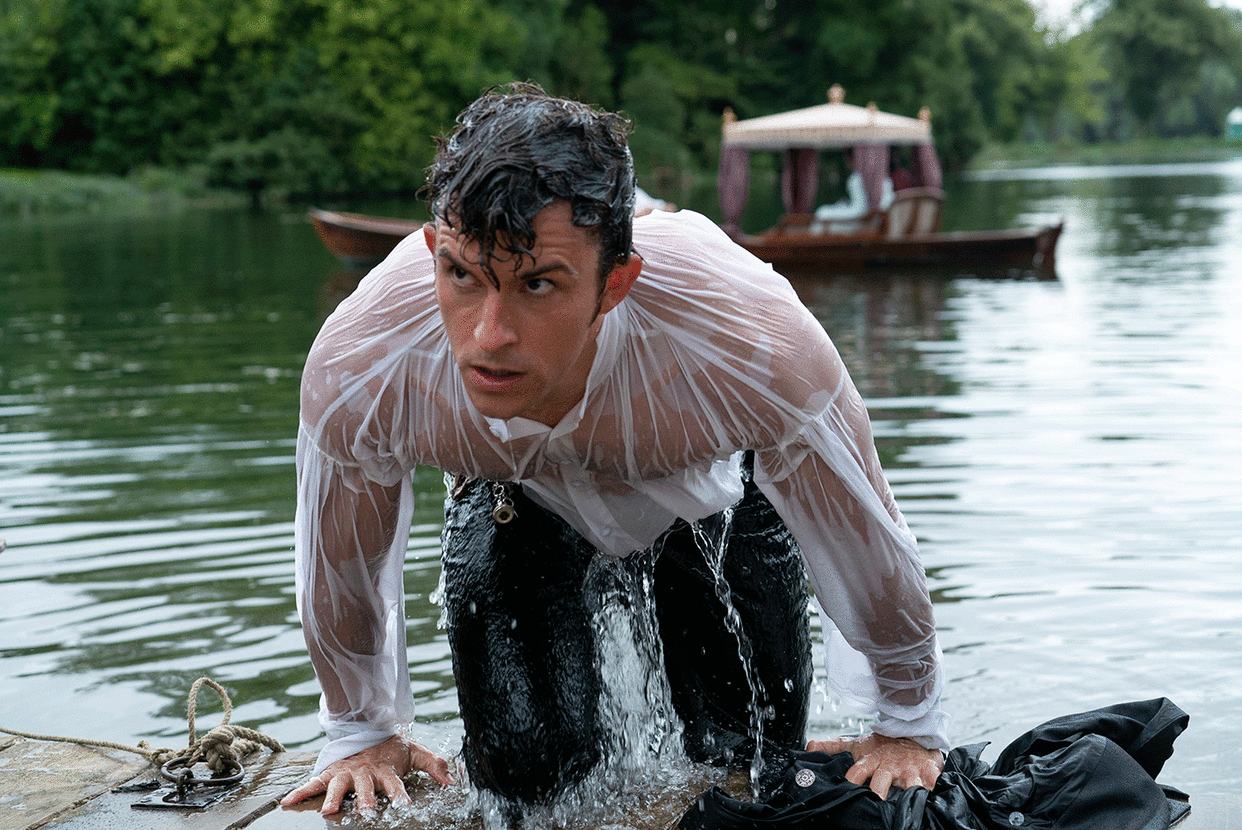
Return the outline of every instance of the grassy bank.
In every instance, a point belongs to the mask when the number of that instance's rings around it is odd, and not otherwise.
[[[0,169],[0,218],[16,218],[70,214],[143,214],[166,213],[204,204],[244,204],[246,196],[208,189],[199,180],[188,174],[149,169],[136,172],[126,177],[102,176],[43,170]]]

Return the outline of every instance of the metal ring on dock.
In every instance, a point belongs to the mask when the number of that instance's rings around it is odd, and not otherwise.
[[[162,777],[183,789],[198,786],[208,786],[212,787],[229,786],[239,783],[244,775],[244,768],[240,762],[232,759],[228,762],[233,769],[226,775],[213,775],[209,777],[195,777],[192,770],[186,764],[188,759],[184,757],[178,757],[167,762],[159,768]],[[180,773],[173,772],[178,768],[182,769]]]

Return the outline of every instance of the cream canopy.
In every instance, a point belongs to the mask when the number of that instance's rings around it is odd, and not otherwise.
[[[750,150],[781,150],[789,148],[829,149],[851,147],[861,144],[912,145],[926,144],[932,141],[929,112],[925,107],[918,119],[879,111],[875,106],[861,107],[843,103],[844,94],[840,85],[834,85],[830,91],[830,102],[817,106],[738,121],[733,119],[731,111],[726,112],[723,128],[723,146]]]
[[[806,213],[813,210],[818,187],[818,153],[823,150],[853,148],[855,167],[864,185],[869,210],[877,210],[882,200],[883,181],[889,174],[890,145],[912,145],[911,160],[913,186],[937,189],[942,187],[942,172],[932,142],[929,111],[924,107],[917,119],[881,112],[873,105],[864,108],[845,104],[843,88],[835,84],[829,91],[830,103],[737,122],[731,110],[725,110],[718,177],[718,191],[725,230],[735,236],[741,233],[740,222],[749,189],[749,156],[752,151],[780,151],[785,158],[781,170],[782,197],[787,213]]]

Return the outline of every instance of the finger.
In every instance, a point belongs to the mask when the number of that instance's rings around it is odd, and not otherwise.
[[[451,786],[455,783],[450,772],[450,767],[446,759],[436,755],[426,748],[420,745],[416,745],[410,750],[412,768],[425,772],[434,780],[443,786]]]
[[[858,785],[863,785],[870,779],[875,771],[878,762],[873,758],[869,756],[858,761],[850,767],[846,774],[846,779],[851,783]]]
[[[360,811],[374,812],[377,808],[377,802],[375,780],[371,774],[356,774],[354,778],[355,808]]]
[[[389,799],[390,805],[405,805],[412,802],[402,780],[395,771],[390,768],[380,773],[378,782]]]
[[[324,815],[334,814],[340,810],[345,795],[349,792],[353,785],[352,778],[346,775],[335,775],[328,783],[324,801],[320,811]]]
[[[286,807],[291,806],[309,798],[322,794],[327,788],[325,783],[318,777],[310,779],[304,784],[285,795],[280,802],[282,807]]]
[[[886,799],[893,780],[892,773],[887,769],[882,767],[874,771],[871,777],[871,790],[882,799]]]

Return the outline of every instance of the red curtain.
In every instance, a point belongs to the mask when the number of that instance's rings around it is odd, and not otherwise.
[[[794,148],[785,151],[781,182],[783,202],[787,213],[808,213],[814,210],[818,187],[818,152],[811,148]]]
[[[943,177],[939,161],[931,142],[916,146],[913,153],[915,186],[940,189],[943,187]]]
[[[740,221],[747,200],[749,183],[749,153],[745,149],[722,146],[718,174],[718,196],[722,211],[724,230],[732,236],[741,233]]]
[[[854,148],[855,168],[863,180],[869,211],[880,210],[883,193],[883,181],[888,176],[889,150],[888,145],[876,144],[861,144]]]

